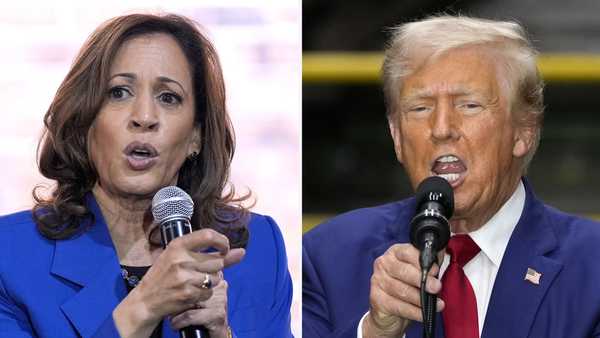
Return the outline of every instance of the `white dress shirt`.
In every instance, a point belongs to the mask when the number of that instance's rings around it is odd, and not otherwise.
[[[464,266],[463,269],[473,288],[477,304],[479,336],[481,336],[486,313],[497,273],[509,240],[511,235],[519,220],[524,208],[526,194],[523,183],[519,182],[517,189],[509,199],[492,218],[479,229],[469,234],[473,240],[479,247],[482,250]],[[449,255],[446,254],[442,263],[439,276],[440,280],[449,264]],[[359,323],[357,331],[357,338],[362,338],[362,324],[368,312],[362,318]]]

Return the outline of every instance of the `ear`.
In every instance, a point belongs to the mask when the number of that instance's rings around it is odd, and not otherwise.
[[[201,134],[201,130],[199,127],[195,127],[193,131],[191,143],[190,141],[188,148],[188,153],[187,151],[188,156],[195,152],[195,153],[199,154],[201,150],[201,139],[202,141]]]
[[[400,130],[399,121],[394,121],[395,115],[396,114],[392,114],[394,115],[388,116],[388,123],[391,135],[393,140],[395,153],[397,158],[400,163],[402,163],[402,149],[401,147],[402,143],[402,139]]]
[[[513,149],[512,153],[514,157],[521,158],[528,154],[533,146],[536,135],[536,131],[535,127],[520,127],[515,130]]]

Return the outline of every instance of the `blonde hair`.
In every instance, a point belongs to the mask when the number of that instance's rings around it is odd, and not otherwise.
[[[454,49],[472,46],[490,47],[497,51],[508,74],[508,89],[512,94],[510,106],[514,121],[521,127],[529,128],[534,134],[532,146],[524,159],[524,172],[538,147],[543,119],[543,90],[544,84],[536,65],[538,52],[534,49],[522,26],[516,22],[496,21],[460,16],[441,15],[429,17],[423,20],[400,25],[391,29],[392,36],[386,47],[382,69],[383,85],[388,118],[392,117],[399,109],[399,95],[404,79],[426,61]]]

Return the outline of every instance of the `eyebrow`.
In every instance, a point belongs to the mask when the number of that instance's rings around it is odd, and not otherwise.
[[[429,98],[436,96],[437,92],[434,90],[426,88],[416,89],[416,92],[412,93],[401,98],[399,102],[409,102],[420,99]],[[453,86],[446,91],[449,95],[454,96],[461,96],[474,94],[473,90],[467,87],[463,86]]]
[[[158,81],[162,83],[173,83],[179,86],[183,92],[187,95],[187,93],[182,85],[177,81],[165,76],[161,76],[157,77]],[[129,81],[127,82],[132,82],[137,79],[136,75],[132,73],[118,73],[113,75],[112,75],[109,80],[109,81],[116,77],[124,77],[128,79]]]

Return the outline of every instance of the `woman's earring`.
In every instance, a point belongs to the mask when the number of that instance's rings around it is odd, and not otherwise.
[[[198,156],[198,152],[195,151],[193,152],[189,155],[188,155],[187,159],[190,161],[195,161]]]

